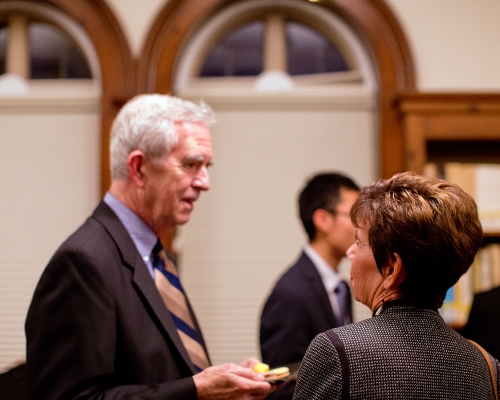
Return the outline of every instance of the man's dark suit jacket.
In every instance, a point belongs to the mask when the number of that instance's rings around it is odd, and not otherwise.
[[[28,383],[30,398],[38,400],[79,399],[196,399],[196,390],[192,376],[195,370],[179,337],[174,323],[155,286],[154,281],[125,228],[114,213],[105,203],[101,202],[92,215],[56,252],[43,273],[34,294],[26,322]]]
[[[474,296],[473,303],[470,312],[468,321],[465,328],[464,334],[467,338],[476,342],[486,349],[491,354],[496,358],[500,358],[500,286],[485,292],[478,293]]]
[[[262,360],[272,367],[293,363],[301,361],[310,343],[316,335],[338,325],[333,312],[329,298],[317,269],[309,257],[303,251],[296,263],[281,276],[267,300],[262,311],[260,326],[260,341]],[[290,382],[269,396],[274,399],[291,399],[293,395],[294,383]]]

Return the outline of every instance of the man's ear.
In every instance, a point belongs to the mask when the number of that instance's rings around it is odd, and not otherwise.
[[[134,150],[128,155],[127,162],[129,176],[132,181],[138,187],[142,187],[144,184],[143,170],[145,161],[145,157],[143,152],[139,150]]]
[[[394,258],[390,262],[388,266],[384,270],[384,275],[386,281],[384,287],[387,289],[396,289],[400,286],[404,279],[406,275],[406,271],[403,264],[400,255],[394,252]]]
[[[312,219],[313,223],[315,226],[317,230],[324,232],[328,230],[328,224],[331,223],[331,216],[326,210],[322,209],[317,209],[313,212]]]

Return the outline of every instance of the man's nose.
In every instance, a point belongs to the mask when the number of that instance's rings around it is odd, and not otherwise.
[[[203,166],[197,173],[193,182],[193,185],[198,188],[206,191],[210,189],[210,179],[208,170],[206,166]]]

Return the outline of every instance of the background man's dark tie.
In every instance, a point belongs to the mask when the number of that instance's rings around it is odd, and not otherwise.
[[[348,284],[344,280],[340,280],[337,286],[334,290],[339,308],[341,319],[339,326],[340,326],[352,323],[352,303],[350,290]]]

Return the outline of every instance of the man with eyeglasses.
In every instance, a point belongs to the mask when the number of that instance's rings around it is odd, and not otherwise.
[[[349,286],[338,274],[338,267],[347,250],[355,240],[355,231],[349,215],[350,210],[358,195],[359,187],[351,178],[337,172],[325,172],[313,176],[306,184],[298,197],[299,215],[309,240],[296,262],[280,277],[265,304],[261,315],[260,334],[260,342],[263,361],[272,367],[300,362],[313,338],[318,334],[334,327],[338,327],[352,322],[351,296]],[[295,383],[289,382],[267,397],[274,399],[292,399]]]

